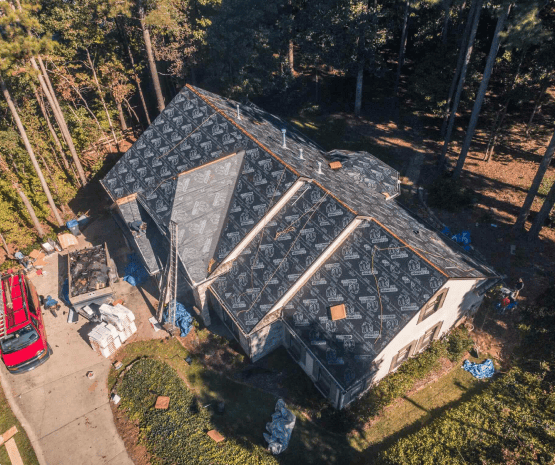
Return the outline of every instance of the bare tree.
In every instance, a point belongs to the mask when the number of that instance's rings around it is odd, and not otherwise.
[[[458,178],[462,172],[464,165],[476,127],[482,104],[484,100],[489,81],[498,52],[500,40],[500,34],[503,29],[511,8],[511,3],[504,5],[500,16],[499,16],[485,67],[484,73],[480,85],[473,108],[463,144],[457,162],[453,175],[454,178]]]
[[[538,214],[534,220],[530,230],[528,233],[528,240],[532,241],[537,238],[555,204],[555,183],[553,183],[546,197]]]
[[[24,127],[20,119],[14,103],[2,77],[0,77],[0,87],[5,98],[13,118],[19,131],[24,144],[38,177],[51,209],[59,226],[63,226],[64,223],[57,209],[48,186],[38,163]]]
[[[396,76],[394,88],[394,96],[398,96],[399,85],[401,73],[402,68],[404,64],[404,59],[407,41],[408,30],[408,20],[410,9],[410,0],[406,0],[404,12],[403,21],[401,40],[399,55],[398,60],[398,64]]]
[[[139,6],[139,17],[144,39],[150,71],[157,100],[158,109],[160,113],[165,109],[165,105],[158,74],[151,41],[149,29],[145,22],[145,15],[144,6]]]
[[[527,195],[513,228],[517,232],[521,232],[524,228],[525,223],[528,217],[531,207],[536,196],[542,181],[554,155],[555,149],[555,134],[554,134],[547,148],[543,158],[539,166],[531,186],[528,191]]]

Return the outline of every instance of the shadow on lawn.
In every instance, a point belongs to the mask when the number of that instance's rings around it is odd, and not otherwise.
[[[199,399],[199,408],[209,408],[213,411],[212,420],[216,428],[225,436],[233,437],[242,443],[247,450],[254,445],[267,447],[263,434],[266,430],[266,424],[271,421],[271,416],[274,412],[277,398],[273,395],[230,379],[217,373],[206,370],[202,370],[193,375],[198,377],[193,383],[202,382],[204,389]],[[336,435],[325,430],[306,419],[296,410],[296,423],[288,449],[283,453],[275,457],[280,464],[289,465],[298,464],[302,462],[306,464],[348,464],[355,455],[355,451],[350,446],[345,435]],[[225,401],[225,410],[223,414],[218,414],[216,406],[219,401]]]
[[[475,396],[483,391],[489,384],[487,381],[478,383],[471,388],[468,388],[462,384],[457,382],[456,384],[458,388],[465,392],[455,401],[445,404],[444,406],[433,409],[427,409],[409,397],[403,396],[404,400],[412,404],[419,409],[427,413],[422,418],[405,427],[394,434],[388,436],[378,443],[373,445],[361,452],[357,458],[353,463],[361,465],[363,464],[372,463],[372,458],[395,443],[411,434],[415,433],[433,420],[442,416],[449,410],[457,407],[461,404],[470,400]]]

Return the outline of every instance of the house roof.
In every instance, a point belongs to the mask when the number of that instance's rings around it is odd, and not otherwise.
[[[380,224],[373,220],[362,222],[298,292],[284,308],[283,318],[292,329],[304,342],[323,365],[345,389],[369,373],[371,363],[401,329],[424,305],[448,279]],[[345,304],[346,318],[332,321],[329,307]]]
[[[245,332],[249,333],[270,310],[281,297],[297,282],[299,278],[352,220],[354,215],[319,187],[308,183],[302,186],[291,199],[262,230],[233,262],[231,270],[217,279],[213,288],[219,298],[234,315],[236,320]]]
[[[286,122],[251,105],[241,105],[188,85],[174,99],[101,182],[114,200],[131,195],[133,202],[121,211],[129,223],[138,211],[144,221],[150,221],[146,237],[138,248],[145,251],[147,263],[159,263],[150,259],[158,245],[155,238],[167,235],[169,220],[178,222],[180,259],[194,282],[203,281],[248,236],[250,241],[232,263],[230,270],[215,281],[211,288],[247,335],[255,328],[286,292],[292,298],[283,310],[283,318],[315,352],[321,361],[345,388],[368,371],[370,362],[448,278],[479,278],[495,276],[494,272],[413,214],[394,199],[399,193],[398,172],[367,152],[325,151]],[[347,318],[329,322],[329,305],[345,303]],[[268,223],[259,230],[257,226],[278,202]],[[149,228],[156,232],[151,250],[147,246]],[[334,170],[328,164],[340,160],[341,168]],[[333,252],[328,246],[333,242],[340,247]],[[286,128],[286,141],[283,145],[282,128]],[[257,227],[257,234],[248,235]]]

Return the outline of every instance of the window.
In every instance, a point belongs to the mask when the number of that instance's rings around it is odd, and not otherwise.
[[[430,301],[422,308],[419,319],[418,324],[424,320],[441,309],[444,303],[448,290],[449,289],[443,289],[433,297],[431,301]]]
[[[410,357],[413,353],[416,346],[417,341],[412,341],[412,342],[399,351],[393,358],[391,364],[390,371],[394,370]]]
[[[441,329],[443,322],[440,322],[425,332],[425,333],[420,340],[418,346],[418,352],[421,352],[429,346],[433,340],[437,339]]]
[[[293,337],[292,336],[290,343],[290,345],[289,350],[291,354],[296,361],[299,361],[301,357],[301,347],[299,342]]]

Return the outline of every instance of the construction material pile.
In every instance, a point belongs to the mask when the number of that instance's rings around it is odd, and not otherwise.
[[[100,315],[102,322],[94,328],[88,335],[91,345],[96,352],[105,357],[113,355],[118,348],[133,334],[137,331],[133,312],[120,304],[115,306],[104,304],[99,307]],[[86,312],[88,307],[83,308]]]
[[[113,280],[113,272],[108,263],[105,245],[97,245],[99,246],[80,250],[69,253],[69,262],[71,281],[70,297],[74,297],[108,287],[111,279]]]

